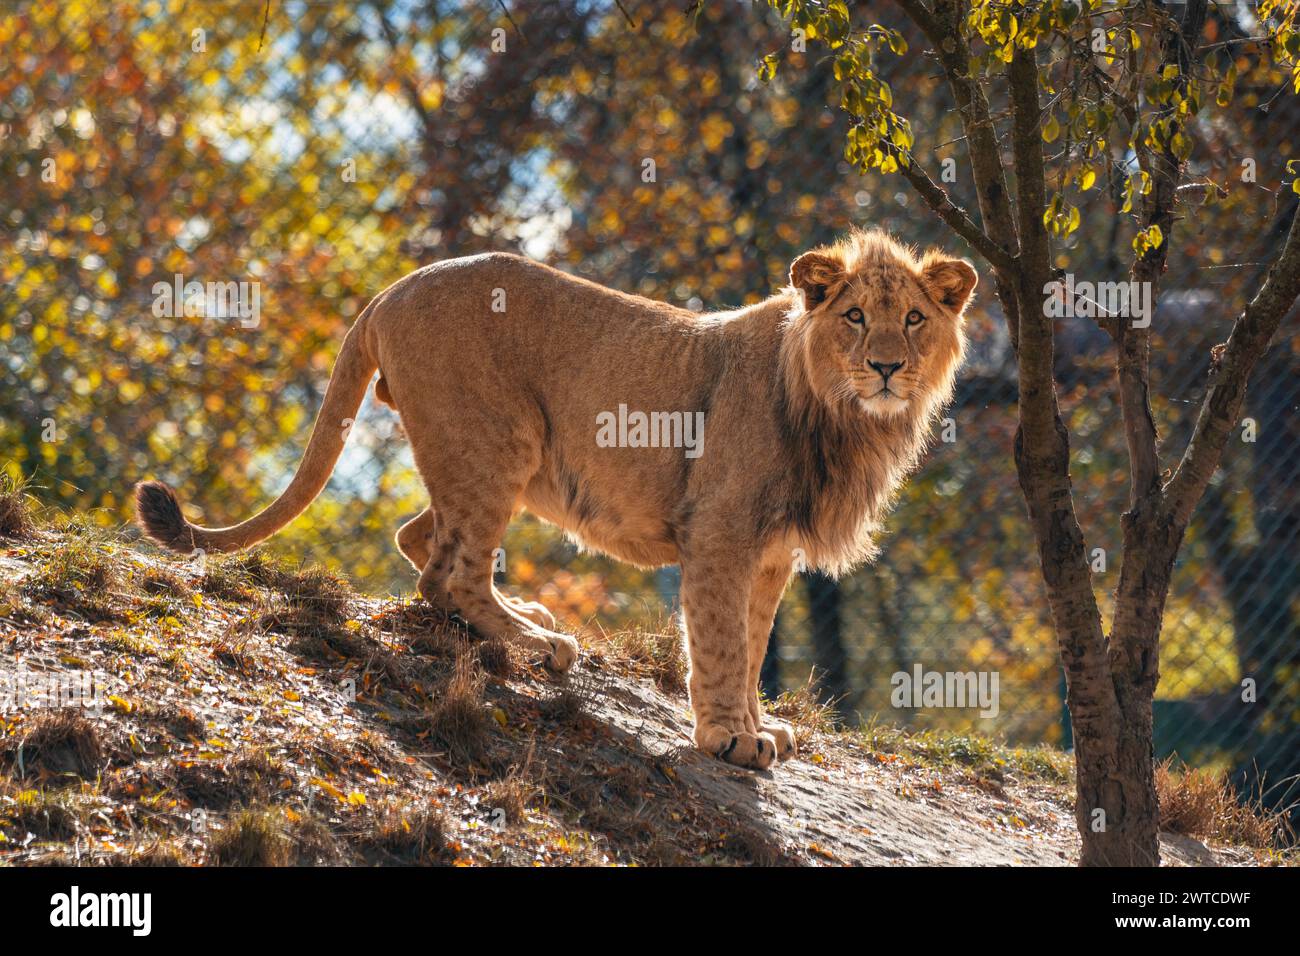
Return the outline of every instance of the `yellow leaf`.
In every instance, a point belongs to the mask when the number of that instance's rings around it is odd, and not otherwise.
[[[811,843],[808,847],[809,852],[828,860],[838,862],[834,854],[815,843]]]
[[[341,801],[346,801],[347,797],[338,788],[321,778],[317,777],[313,777],[310,781],[313,785],[323,790]]]

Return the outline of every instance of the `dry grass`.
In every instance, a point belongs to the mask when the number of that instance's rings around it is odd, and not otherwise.
[[[23,539],[31,537],[37,528],[33,515],[35,505],[33,497],[29,494],[27,481],[16,481],[7,474],[0,473],[0,538]]]
[[[1156,787],[1159,800],[1161,830],[1259,849],[1281,849],[1292,837],[1285,812],[1268,809],[1259,798],[1242,801],[1225,774],[1207,770],[1176,768],[1171,757],[1156,769]]]
[[[209,854],[214,863],[224,866],[285,866],[293,862],[294,846],[288,832],[283,811],[276,809],[252,809],[242,811],[226,822],[225,826],[215,835],[209,844]]]
[[[42,559],[24,585],[24,589],[34,601],[45,602],[94,622],[123,620],[125,615],[118,591],[122,586],[122,575],[102,543],[89,534],[72,533],[65,536],[55,548],[43,554]]]
[[[244,569],[243,555],[222,555],[208,558],[204,565],[200,588],[203,593],[213,598],[235,602],[251,601],[256,599],[255,585]]]
[[[741,862],[760,867],[775,867],[787,862],[786,856],[770,836],[748,825],[739,825],[726,832],[723,838],[723,851]]]
[[[0,798],[0,818],[7,818],[18,832],[32,834],[39,840],[68,840],[77,837],[80,827],[80,816],[71,796],[65,793],[54,793],[41,789],[18,790],[14,795]]]
[[[240,565],[246,578],[259,588],[275,591],[284,597],[288,607],[307,618],[322,623],[339,624],[347,619],[347,605],[356,596],[348,584],[335,574],[319,567],[289,568],[271,561],[257,551],[248,554],[235,556],[231,561]]]
[[[171,775],[171,787],[176,794],[192,804],[219,810],[234,806],[248,807],[265,802],[289,779],[284,767],[259,748],[238,755],[224,762],[210,761],[198,761],[176,768]]]
[[[193,588],[179,575],[167,569],[151,567],[143,571],[138,577],[136,583],[140,590],[147,595],[164,598],[187,599],[193,597]]]
[[[192,741],[198,739],[205,729],[205,723],[192,710],[167,703],[150,705],[142,709],[141,715],[154,722],[163,730],[180,741]]]
[[[341,624],[347,617],[347,604],[357,596],[345,581],[333,573],[318,567],[294,568],[272,559],[260,551],[252,551],[210,557],[205,563],[201,587],[204,592],[218,598],[246,600],[259,591],[274,592],[284,599],[284,604],[307,620],[323,623]]]
[[[517,645],[512,645],[501,639],[495,637],[484,640],[477,645],[477,657],[484,671],[493,678],[504,679],[514,676],[520,672],[522,665],[522,655]]]
[[[832,733],[836,728],[836,710],[833,703],[825,701],[820,697],[810,677],[808,683],[794,690],[782,692],[776,699],[764,702],[767,712],[777,719],[789,722],[794,728],[798,739],[811,739],[815,734]]]
[[[531,745],[522,764],[514,768],[502,779],[489,783],[485,788],[483,802],[488,808],[495,820],[498,810],[506,825],[515,826],[523,822],[529,804],[545,795],[543,789],[532,779],[535,749]]]
[[[226,557],[205,569],[203,588],[208,593],[246,602],[261,608],[261,614],[253,616],[257,626],[300,634],[314,634],[337,629],[348,619],[348,605],[357,596],[341,578],[321,568],[294,569],[274,563],[257,552]]]
[[[680,634],[673,628],[649,630],[627,630],[601,634],[598,639],[605,649],[617,660],[632,667],[637,673],[650,677],[664,694],[678,696],[685,693],[688,665]]]
[[[0,739],[0,765],[18,779],[47,779],[74,778],[92,780],[96,778],[105,760],[105,750],[96,725],[70,707],[40,713],[22,725],[17,734]]]
[[[58,863],[279,865],[313,863],[520,863],[689,862],[673,844],[681,827],[692,827],[691,839],[709,841],[707,827],[662,769],[664,755],[610,759],[611,731],[588,710],[589,673],[558,680],[501,641],[479,639],[461,622],[418,602],[377,602],[354,598],[338,578],[320,571],[287,569],[259,555],[212,556],[193,585],[194,564],[145,562],[117,541],[71,523],[15,547],[24,602],[29,586],[62,612],[97,595],[111,621],[49,619],[37,637],[42,654],[65,667],[94,669],[127,682],[121,698],[92,724],[68,723],[73,713],[21,713],[9,728],[0,762],[16,767],[17,742],[24,740],[23,782],[0,773],[0,863]],[[671,687],[684,668],[675,636],[637,642],[638,674],[660,669],[660,683]],[[0,621],[0,641],[25,640],[37,631],[10,617]],[[722,863],[751,858],[738,844],[732,857],[722,848]],[[85,844],[88,832],[112,836]],[[339,692],[351,680],[354,697]]]
[[[0,620],[7,620],[19,624],[40,624],[48,617],[48,613],[38,605],[31,604],[20,587],[6,579],[0,579]]]
[[[126,866],[149,867],[178,867],[188,865],[189,861],[184,851],[173,843],[160,839],[147,842],[133,848],[123,862]]]
[[[427,807],[395,802],[386,804],[378,814],[373,829],[355,841],[360,848],[378,854],[381,861],[415,865],[429,865],[446,861],[448,846],[448,822],[442,813]]]
[[[467,651],[458,656],[454,669],[449,679],[432,693],[433,703],[427,714],[420,722],[422,729],[427,731],[458,761],[471,762],[482,758],[493,731],[493,722],[484,697],[485,677],[475,658]]]

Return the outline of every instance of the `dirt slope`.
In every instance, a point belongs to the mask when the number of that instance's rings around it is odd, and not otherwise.
[[[979,738],[832,732],[807,697],[791,696],[774,704],[803,734],[800,757],[761,775],[735,769],[691,750],[680,654],[671,634],[584,638],[584,659],[571,677],[559,680],[499,643],[482,641],[417,603],[361,599],[321,570],[286,570],[253,555],[195,566],[160,559],[72,528],[0,542],[0,678],[0,808],[0,862],[199,864],[427,863],[476,864],[1071,864],[1077,839],[1069,806],[1068,760],[1060,753],[1003,749]],[[1169,863],[1250,863],[1252,854],[1173,837],[1165,846]],[[49,706],[51,694],[88,688],[91,706]]]

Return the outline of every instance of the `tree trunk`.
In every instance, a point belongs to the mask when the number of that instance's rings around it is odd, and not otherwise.
[[[1085,839],[1083,863],[1087,864],[1151,866],[1159,865],[1159,809],[1154,779],[1152,703],[1159,677],[1159,641],[1174,559],[1182,542],[1183,530],[1157,508],[1158,492],[1140,501],[1138,507],[1123,516],[1123,562],[1117,591],[1115,616],[1108,644],[1109,667],[1120,714],[1112,784],[1105,807],[1107,831],[1091,844]]]

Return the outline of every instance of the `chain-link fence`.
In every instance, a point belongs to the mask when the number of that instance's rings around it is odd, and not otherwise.
[[[647,4],[384,2],[182,2],[19,3],[0,2],[0,352],[0,460],[50,499],[115,528],[127,520],[130,485],[153,475],[175,484],[209,524],[240,519],[287,482],[342,332],[374,293],[422,262],[491,249],[521,250],[606,284],[700,309],[754,301],[780,286],[794,254],[857,223],[883,225],[911,241],[955,245],[897,177],[858,176],[840,161],[844,133],[824,64],[802,56],[772,85],[755,81],[755,58],[788,40],[770,16],[746,3],[712,2],[689,15]],[[972,349],[949,420],[888,521],[880,560],[839,581],[801,574],[780,611],[764,682],[770,693],[814,680],[845,717],[1069,744],[1061,671],[1011,456],[1017,377],[1004,325],[986,284],[969,319]],[[1300,380],[1293,322],[1257,373],[1245,415],[1180,556],[1165,618],[1156,719],[1157,749],[1200,765],[1265,772],[1270,783],[1300,772],[1300,548],[1297,544]],[[1154,335],[1153,406],[1168,449],[1181,449],[1203,392],[1210,351],[1258,283],[1285,212],[1279,173],[1300,127],[1294,107],[1282,102],[1239,128],[1204,129],[1194,174],[1222,181],[1247,158],[1261,171],[1227,202],[1187,217],[1162,288]],[[363,590],[411,591],[415,577],[390,543],[393,530],[425,505],[393,416],[368,401],[328,492],[272,546],[341,568]],[[1088,318],[1059,322],[1058,387],[1072,438],[1074,488],[1104,609],[1117,575],[1127,464],[1106,336]],[[674,598],[673,572],[649,574],[578,552],[556,532],[523,517],[506,540],[506,583],[548,603],[572,626],[661,623]],[[1061,266],[1088,280],[1126,277],[1129,233],[1100,204],[1090,215],[1115,221],[1067,242]],[[900,67],[894,96],[944,144],[959,137],[937,74]],[[972,673],[987,699],[961,708],[901,706],[897,691],[929,673]],[[193,309],[189,283],[248,283],[255,308]]]

